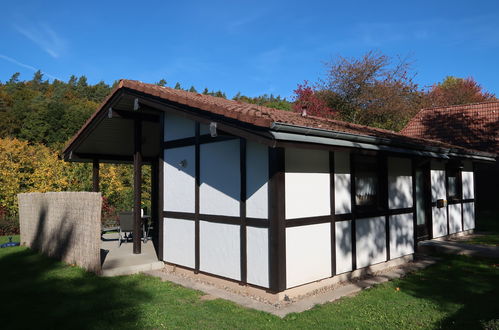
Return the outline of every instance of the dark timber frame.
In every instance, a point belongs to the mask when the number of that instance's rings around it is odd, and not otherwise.
[[[141,199],[142,175],[142,121],[135,118],[134,123],[134,154],[133,158],[134,162],[133,166],[134,172],[134,201],[133,216],[134,220],[133,233],[133,254],[141,254]]]
[[[269,206],[269,220],[270,224],[269,233],[269,260],[270,282],[270,290],[274,292],[279,292],[286,289],[286,244],[285,240],[286,236],[285,201],[285,150],[282,148],[269,148],[269,196],[268,200]]]
[[[100,186],[99,181],[99,161],[98,159],[94,159],[93,161],[93,165],[92,170],[93,168],[92,179],[93,188],[92,191],[94,192],[98,192],[100,191],[99,186]]]

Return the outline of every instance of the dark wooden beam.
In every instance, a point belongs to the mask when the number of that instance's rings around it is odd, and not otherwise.
[[[133,112],[124,110],[114,109],[112,111],[112,117],[115,118],[119,118],[124,119],[145,121],[152,122],[159,122],[160,119],[158,115],[140,112]]]
[[[125,88],[123,90],[129,95],[142,98],[140,100],[141,109],[146,109],[167,111],[204,124],[208,124],[213,121],[217,122],[217,129],[246,139],[252,141],[264,144],[268,146],[275,146],[275,141],[266,129],[249,124],[241,123],[236,119],[232,119],[204,111],[194,107],[191,107],[157,97],[131,89]]]
[[[133,166],[134,172],[134,200],[133,215],[134,219],[133,234],[133,254],[141,254],[141,198],[142,176],[142,122],[139,120],[134,120],[134,156],[133,158],[134,162]]]
[[[244,284],[247,282],[247,239],[246,216],[246,187],[247,183],[246,158],[246,140],[241,137],[239,147],[240,145],[240,219],[241,223],[240,228],[240,259],[241,283]]]
[[[88,153],[75,153],[75,154],[78,158],[91,160],[108,161],[112,162],[113,161],[126,163],[125,162],[133,163],[134,160],[133,155],[129,156],[130,155],[116,155]],[[142,157],[143,164],[144,163],[151,163],[156,160],[154,157]]]
[[[331,252],[331,272],[332,276],[336,276],[336,234],[335,211],[335,163],[334,152],[330,151],[329,154],[329,164],[330,186],[330,230]]]
[[[92,181],[93,185],[93,192],[99,192],[99,160],[94,158],[93,163]]]
[[[200,221],[199,217],[200,209],[200,194],[199,190],[200,186],[200,139],[199,141],[200,133],[200,123],[196,121],[195,126],[195,271],[196,275],[199,271],[200,267]]]
[[[270,224],[269,233],[269,254],[270,290],[273,292],[280,292],[286,290],[286,244],[285,239],[286,231],[285,208],[285,150],[282,148],[269,148],[269,220]]]
[[[197,140],[199,140],[200,145],[201,144],[225,141],[230,140],[238,139],[238,137],[231,135],[219,135],[215,137],[211,137],[209,134],[199,135],[199,139],[195,137],[185,138],[169,141],[163,142],[164,148],[167,149],[182,147],[187,146],[194,146]]]
[[[416,208],[417,201],[416,186],[417,188],[416,172],[417,160],[416,158],[412,158],[411,166],[412,168],[411,174],[412,176],[412,186],[413,204],[412,209],[413,207],[413,229],[414,251],[416,254],[418,245],[417,242],[418,238],[417,221],[417,206]]]
[[[356,242],[356,213],[357,215],[356,208],[356,201],[355,196],[356,192],[355,181],[355,155],[352,153],[350,153],[350,163],[351,185],[351,210],[352,214],[351,227],[351,242],[352,248],[351,246],[352,254],[352,271],[357,269]]]
[[[159,261],[164,259],[164,233],[163,229],[164,221],[163,213],[164,209],[164,150],[163,146],[164,136],[164,126],[165,114],[161,112],[160,117],[160,137],[159,150],[157,171],[158,171],[157,179],[158,179],[157,185],[158,189],[157,203],[158,221],[158,226],[154,228],[159,232],[157,233],[158,237],[157,248]]]

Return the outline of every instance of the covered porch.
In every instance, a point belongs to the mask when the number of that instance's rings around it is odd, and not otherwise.
[[[160,172],[157,167],[160,161],[161,112],[145,105],[139,103],[137,97],[120,89],[104,102],[100,110],[94,114],[67,145],[64,151],[64,157],[66,161],[92,163],[92,184],[94,193],[100,191],[100,163],[133,164],[133,204],[130,209],[133,213],[133,229],[131,242],[118,244],[118,233],[114,231],[109,233],[103,233],[101,241],[102,274],[110,276],[147,270],[156,269],[163,265],[158,252],[160,227],[159,222],[160,215],[158,203],[160,199],[159,192]],[[148,213],[152,227],[150,237],[152,241],[142,242],[142,218],[141,211],[143,203],[142,191],[143,187],[143,171],[145,166],[151,166],[151,186],[146,188],[151,192],[150,209]]]

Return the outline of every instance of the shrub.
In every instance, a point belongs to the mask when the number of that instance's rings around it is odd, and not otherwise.
[[[19,221],[18,217],[0,217],[0,236],[13,235],[18,235],[20,232]]]

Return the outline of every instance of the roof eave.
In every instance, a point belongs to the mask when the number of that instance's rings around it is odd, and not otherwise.
[[[294,125],[284,123],[274,122],[270,128],[271,132],[276,140],[284,140],[296,142],[324,144],[345,147],[356,148],[380,151],[387,151],[438,158],[443,158],[447,159],[453,157],[468,158],[483,161],[488,161],[495,162],[495,155],[479,151],[463,150],[457,147],[453,148],[436,147],[424,145],[416,142],[411,143],[399,141],[394,141],[393,139],[341,132],[332,130],[327,130]]]

